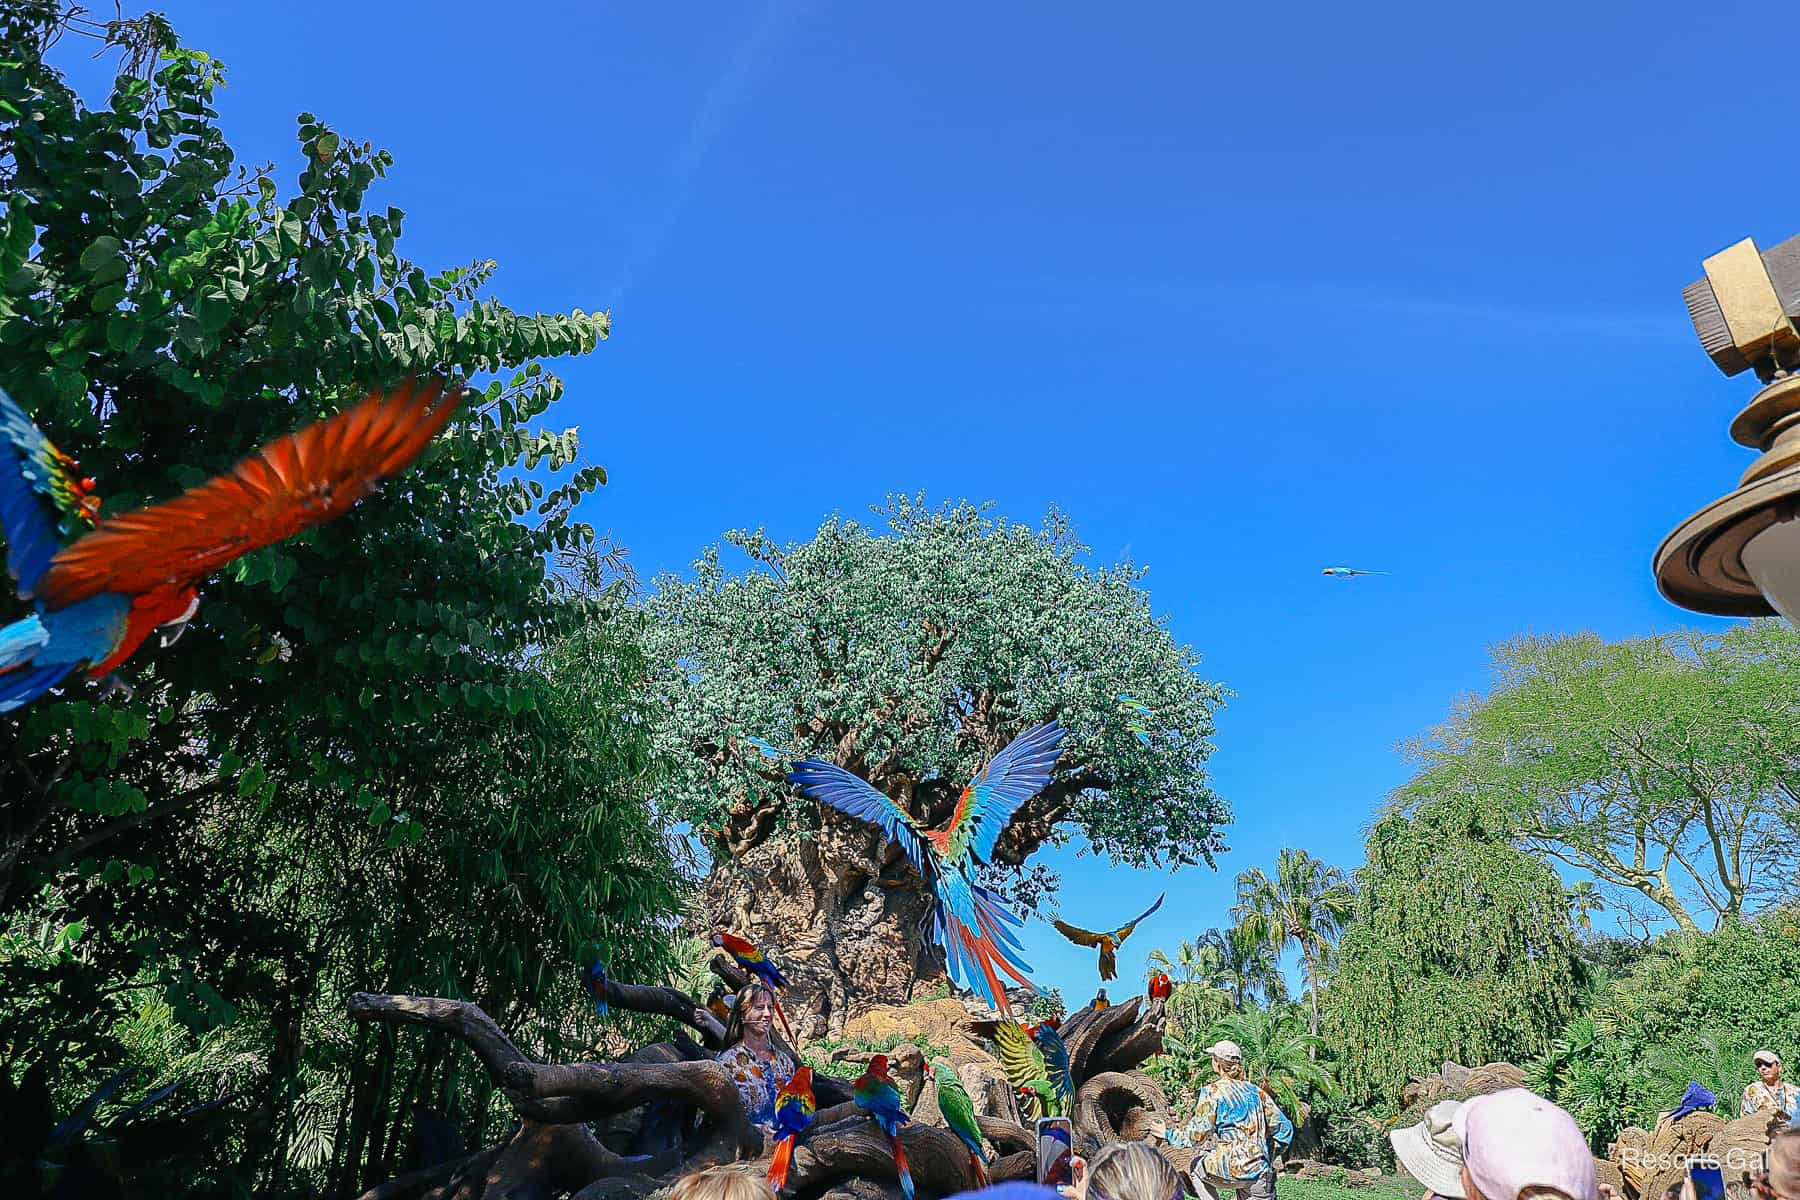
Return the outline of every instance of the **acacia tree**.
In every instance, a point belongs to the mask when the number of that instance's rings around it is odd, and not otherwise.
[[[1320,996],[1323,1041],[1335,1054],[1339,1080],[1356,1100],[1396,1099],[1409,1076],[1434,1070],[1447,1059],[1472,1064],[1504,1059],[1520,1063],[1543,1051],[1576,1008],[1583,974],[1561,882],[1553,871],[1491,827],[1484,807],[1464,797],[1450,797],[1410,818],[1393,813],[1380,820],[1367,836],[1367,864],[1356,873],[1357,900],[1337,949],[1337,969]]]
[[[1067,521],[1054,511],[1039,530],[995,517],[966,502],[928,508],[920,498],[894,497],[879,512],[887,530],[833,517],[807,543],[780,547],[759,532],[726,535],[746,564],[734,572],[716,545],[696,563],[693,579],[660,578],[645,605],[651,617],[659,744],[675,764],[667,810],[706,839],[712,856],[706,888],[713,917],[775,948],[796,984],[797,1006],[835,1030],[855,1004],[907,999],[917,981],[938,979],[942,961],[922,950],[919,927],[927,902],[902,854],[873,831],[795,795],[784,778],[791,757],[823,756],[866,778],[923,822],[946,820],[965,781],[1022,729],[1055,716],[1069,730],[1052,781],[1015,816],[996,852],[997,883],[1026,905],[1038,904],[1054,880],[1027,860],[1038,847],[1078,836],[1117,863],[1174,866],[1212,861],[1228,811],[1209,786],[1205,767],[1222,690],[1196,674],[1198,660],[1151,611],[1140,566],[1090,567]],[[1155,708],[1145,745],[1131,732],[1119,693]],[[767,759],[748,739],[771,742],[783,756]]]
[[[1520,638],[1494,651],[1495,688],[1458,706],[1448,721],[1410,748],[1420,772],[1392,801],[1396,811],[1414,811],[1448,794],[1472,797],[1493,809],[1519,844],[1595,878],[1610,901],[1629,900],[1683,929],[1697,928],[1696,913],[1714,922],[1735,918],[1791,885],[1791,823],[1800,803],[1800,632],[1777,620],[1738,625],[1721,634],[1682,633],[1608,643],[1592,635]]]
[[[486,295],[492,261],[428,274],[396,250],[404,213],[368,204],[390,157],[303,114],[295,180],[237,166],[211,104],[225,69],[153,17],[102,30],[127,56],[108,101],[90,107],[44,57],[71,18],[62,5],[36,0],[0,7],[0,176],[8,196],[0,245],[0,385],[101,483],[108,514],[178,493],[274,438],[410,373],[437,370],[490,380],[413,469],[341,520],[244,559],[208,583],[195,628],[173,648],[148,648],[126,667],[136,695],[106,701],[80,681],[0,721],[0,1036],[21,1063],[54,1056],[58,1093],[72,1099],[125,1065],[155,1073],[233,1032],[231,1072],[179,1067],[195,1100],[230,1093],[236,1148],[206,1159],[209,1182],[348,1194],[404,1157],[415,1105],[446,1110],[480,1131],[483,1098],[444,1047],[351,1033],[341,1013],[348,990],[414,991],[476,999],[538,1046],[579,1040],[571,973],[597,939],[625,977],[662,969],[657,923],[675,907],[668,852],[644,797],[652,782],[634,618],[546,576],[547,556],[592,545],[573,508],[604,476],[579,464],[576,431],[536,427],[563,390],[537,359],[590,352],[608,332],[605,314],[519,314]],[[138,1035],[147,1026],[168,1032],[172,1051]],[[570,629],[584,630],[579,656],[564,645]],[[200,1175],[176,1190],[202,1195]]]

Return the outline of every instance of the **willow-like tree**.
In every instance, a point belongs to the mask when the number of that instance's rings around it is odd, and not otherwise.
[[[1354,1099],[1396,1099],[1408,1076],[1434,1070],[1447,1059],[1471,1065],[1500,1060],[1523,1062],[1545,1050],[1576,1008],[1583,973],[1561,881],[1543,862],[1511,845],[1504,826],[1497,831],[1486,824],[1481,806],[1459,796],[1424,809],[1416,819],[1392,813],[1374,825],[1367,840],[1367,864],[1357,872],[1356,904],[1337,949],[1337,970],[1321,994],[1322,1037],[1337,1059],[1339,1080]]]
[[[726,535],[743,566],[728,570],[725,548],[709,548],[690,579],[661,578],[649,600],[651,657],[667,666],[655,680],[661,745],[676,762],[669,809],[701,835],[712,853],[707,889],[713,917],[774,949],[796,982],[796,1000],[825,1028],[838,1028],[853,1003],[902,1000],[942,976],[942,960],[920,944],[926,898],[904,857],[871,829],[796,797],[784,778],[788,757],[823,756],[866,778],[926,824],[946,820],[965,781],[1022,729],[1055,716],[1069,730],[1052,781],[1014,819],[999,845],[993,878],[1022,904],[1039,904],[1053,879],[1029,858],[1042,845],[1077,838],[1116,863],[1173,867],[1211,861],[1229,811],[1209,787],[1206,765],[1222,690],[1197,674],[1198,659],[1152,611],[1140,566],[1091,567],[1065,518],[1055,513],[1038,529],[996,518],[965,502],[929,508],[920,498],[894,497],[880,513],[886,529],[834,517],[806,544],[778,546],[760,532]],[[1130,729],[1120,693],[1155,709],[1144,744]],[[1087,925],[1110,916],[1084,906],[1068,914]],[[784,753],[766,758],[748,739],[761,738]]]

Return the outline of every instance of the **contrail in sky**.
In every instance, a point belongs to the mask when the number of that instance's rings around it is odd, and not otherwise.
[[[731,48],[720,69],[698,101],[681,136],[669,156],[663,203],[650,217],[634,243],[628,247],[615,285],[606,294],[609,307],[623,296],[662,252],[697,194],[708,156],[757,88],[812,0],[771,0],[757,8],[746,31]]]

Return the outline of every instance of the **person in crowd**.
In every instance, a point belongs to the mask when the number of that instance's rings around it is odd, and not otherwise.
[[[671,1200],[776,1200],[774,1191],[760,1173],[727,1167],[713,1167],[686,1175],[678,1180],[671,1192]]]
[[[1525,1089],[1511,1089],[1476,1097],[1464,1103],[1454,1120],[1463,1137],[1462,1187],[1466,1200],[1598,1200],[1599,1190],[1595,1160],[1579,1127],[1565,1110]]]
[[[1174,1145],[1203,1147],[1190,1169],[1190,1178],[1200,1196],[1214,1196],[1219,1189],[1234,1191],[1248,1200],[1272,1200],[1275,1195],[1274,1158],[1293,1141],[1294,1126],[1264,1089],[1246,1080],[1241,1050],[1234,1042],[1223,1040],[1209,1048],[1216,1078],[1200,1092],[1195,1113],[1184,1131],[1151,1130]]]
[[[1753,1060],[1759,1078],[1745,1087],[1742,1097],[1740,1116],[1746,1116],[1766,1112],[1781,1112],[1793,1117],[1800,1106],[1800,1090],[1795,1084],[1782,1081],[1782,1060],[1774,1050],[1763,1049],[1756,1052]]]
[[[1164,1156],[1145,1142],[1113,1142],[1104,1147],[1088,1162],[1082,1162],[1076,1172],[1075,1186],[1067,1192],[1072,1200],[1183,1200],[1185,1191],[1181,1175]]]
[[[1430,1200],[1433,1196],[1464,1200],[1465,1196],[1462,1186],[1462,1135],[1453,1122],[1463,1103],[1453,1100],[1445,1100],[1433,1105],[1419,1124],[1393,1130],[1389,1136],[1398,1161],[1413,1178],[1427,1189],[1424,1200]]]
[[[791,1056],[773,1044],[774,1000],[772,992],[760,982],[754,981],[738,992],[731,1006],[731,1015],[726,1029],[725,1048],[715,1058],[728,1068],[752,1123],[767,1131],[773,1130],[775,1100],[781,1088],[794,1074],[796,1064]]]
[[[1769,1190],[1780,1200],[1800,1200],[1800,1128],[1791,1126],[1773,1135],[1767,1157],[1767,1182]]]

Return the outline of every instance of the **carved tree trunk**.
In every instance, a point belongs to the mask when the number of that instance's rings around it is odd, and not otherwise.
[[[931,901],[906,857],[867,826],[828,815],[816,836],[773,838],[716,867],[706,884],[707,909],[716,926],[738,933],[764,949],[792,983],[782,994],[783,1006],[801,1043],[840,1036],[849,1016],[875,1004],[901,1004],[940,985],[944,977],[942,956],[920,932]]]

